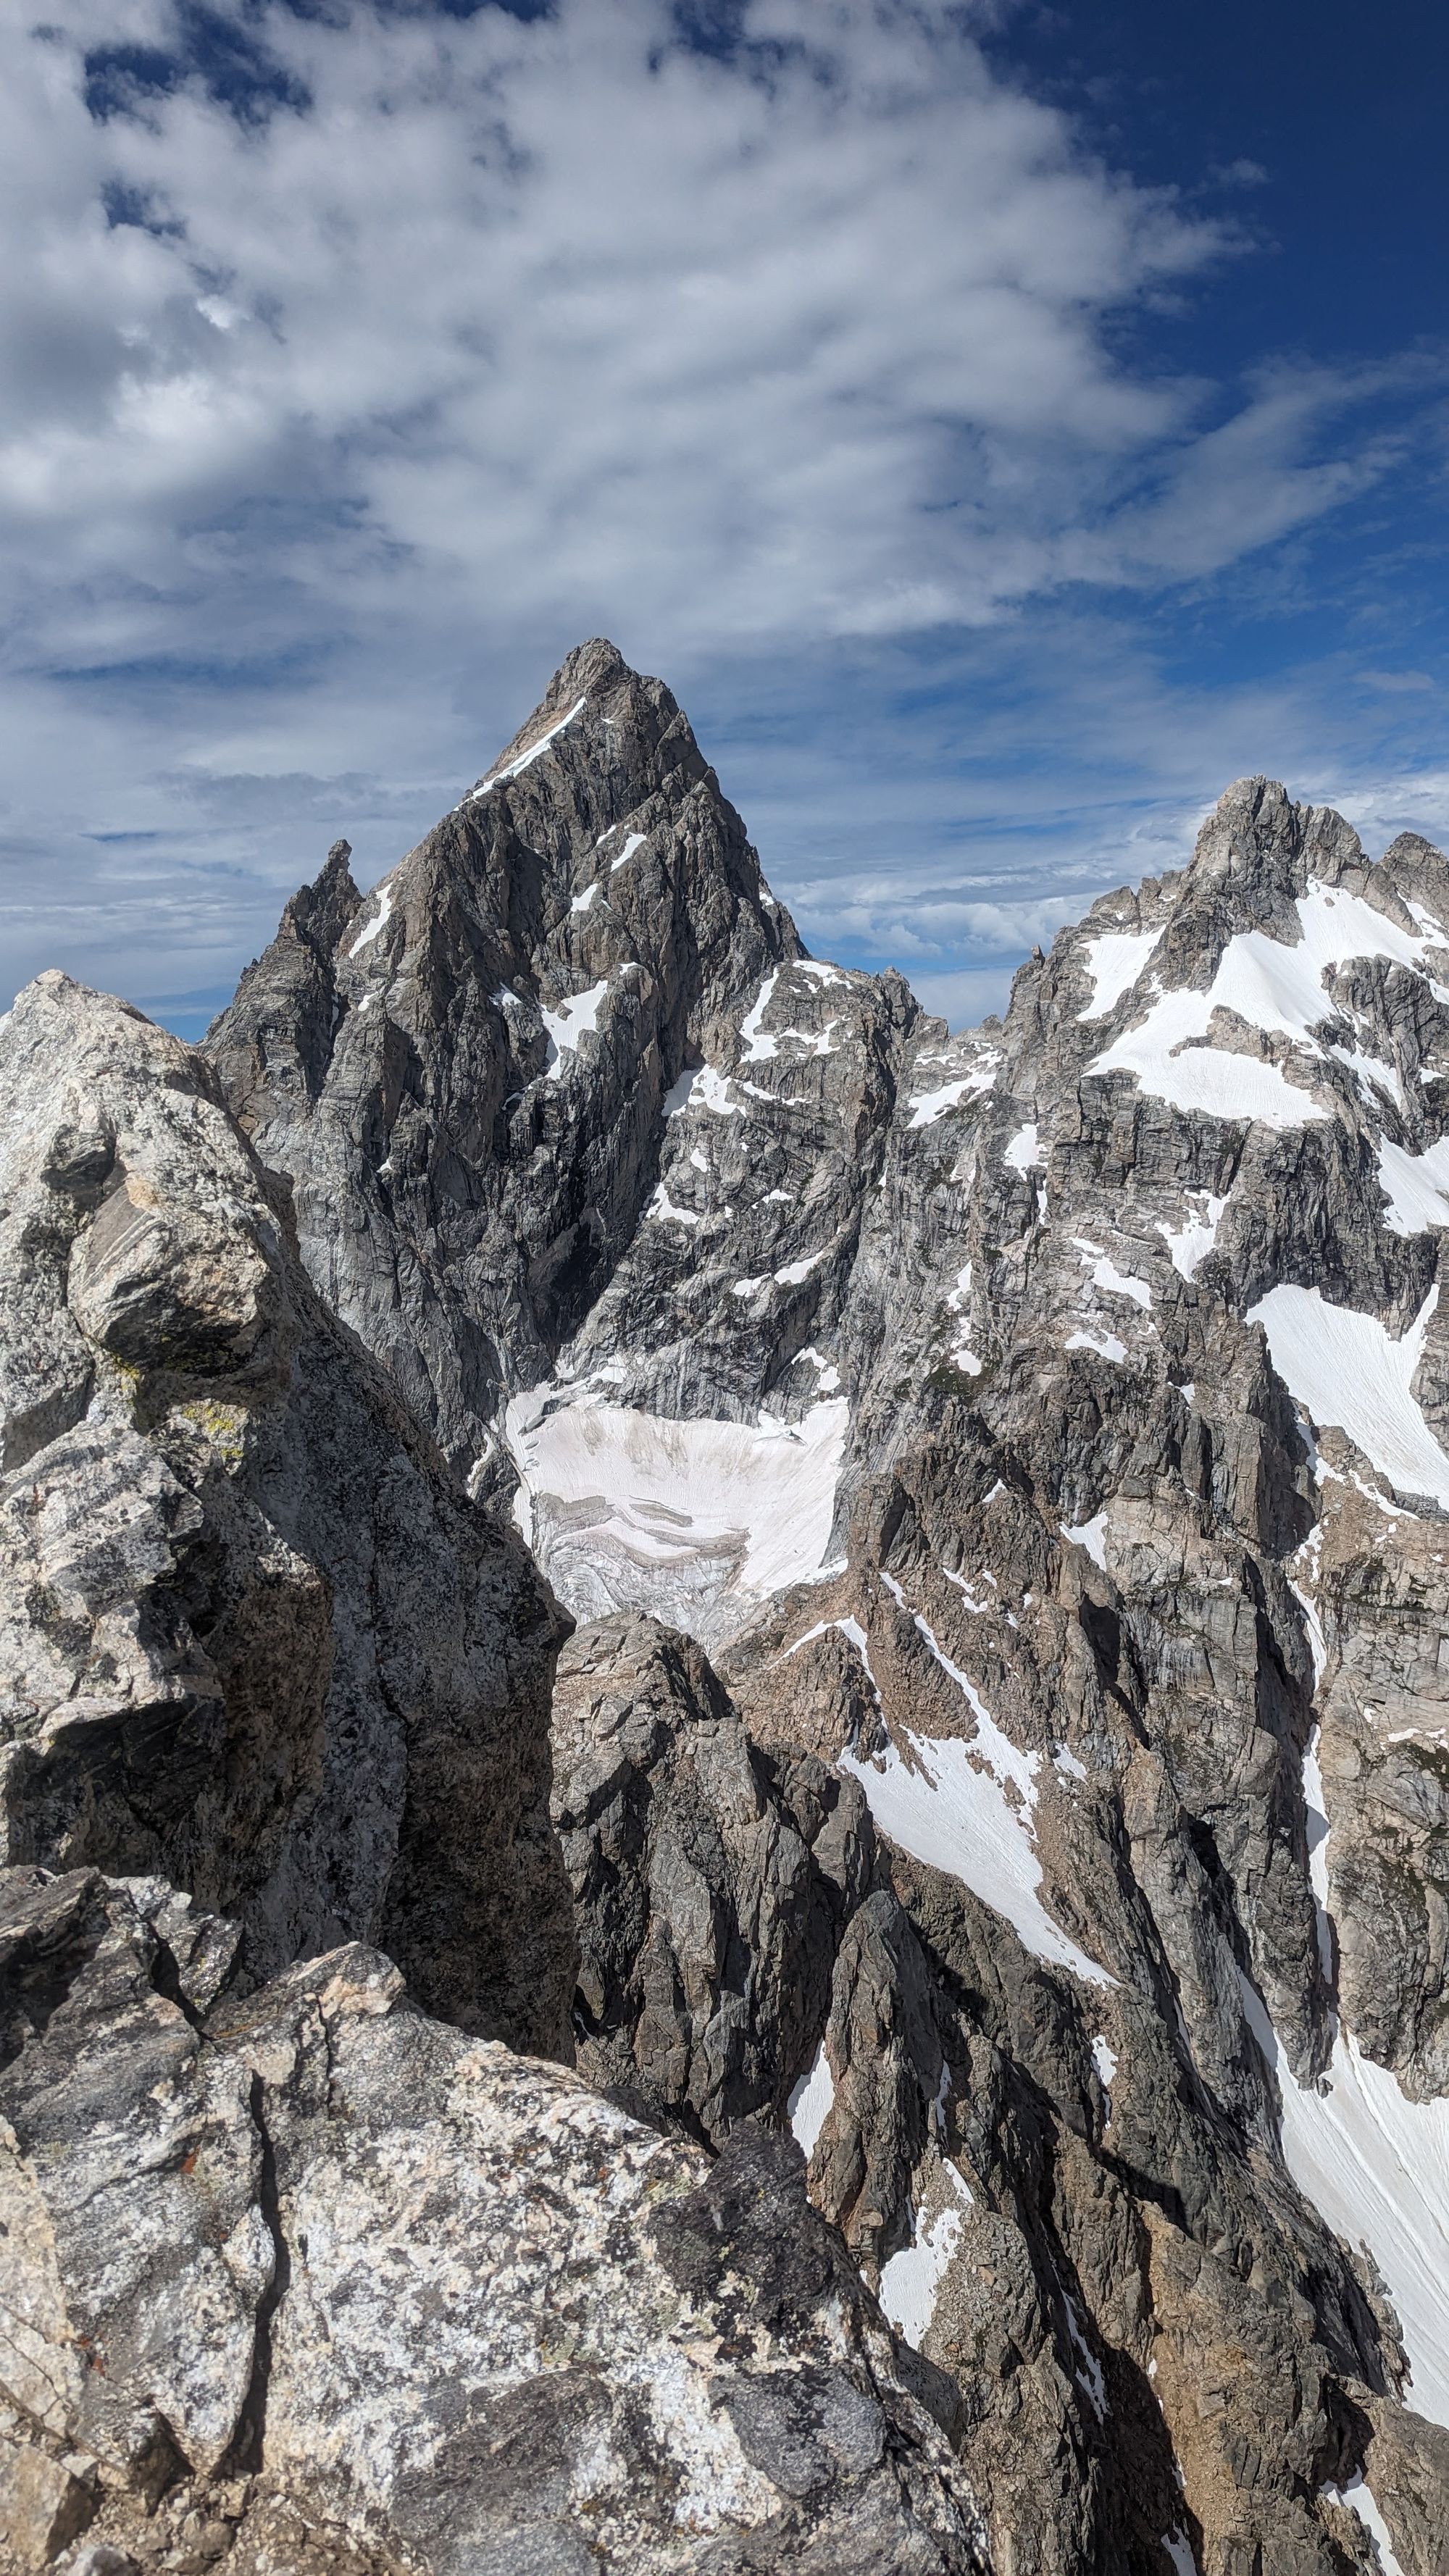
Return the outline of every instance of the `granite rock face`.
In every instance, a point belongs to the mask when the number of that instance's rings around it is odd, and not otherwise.
[[[265,1161],[292,1177],[302,1256],[326,1301],[390,1367],[409,1403],[463,1470],[487,1474],[501,1393],[535,1385],[606,1285],[655,1188],[660,1111],[687,1067],[732,1030],[765,974],[799,952],[791,925],[762,884],[756,857],[669,691],[628,671],[613,646],[595,641],[569,656],[540,707],[497,765],[357,909],[339,845],[317,885],[298,898],[207,1040],[231,1102]]]
[[[286,1202],[237,1130],[206,1061],[120,1004],[49,974],[22,994],[0,1030],[0,1071],[9,1113],[0,1145],[0,1278],[6,1321],[1,1371],[7,1467],[0,1493],[0,1842],[6,1861],[161,1877],[244,1925],[246,1965],[259,1978],[350,1936],[386,1942],[426,2004],[475,2031],[550,2053],[565,2046],[574,1949],[571,1907],[548,1823],[548,1694],[563,1624],[518,1543],[470,1510],[384,1377],[321,1307],[296,1256]]]
[[[1449,1381],[1438,1260],[1449,1217],[1449,863],[1411,834],[1372,863],[1343,819],[1254,779],[1228,790],[1181,874],[1110,895],[1020,972],[1005,1020],[953,1037],[899,982],[809,960],[672,697],[598,642],[579,648],[493,771],[366,897],[337,845],[199,1054],[44,979],[5,1030],[26,1136],[6,1183],[11,1858],[22,1986],[6,2112],[43,2202],[9,2239],[24,2297],[66,2346],[61,2414],[16,2421],[38,2550],[257,2568],[989,2567],[1021,2576],[1326,2576],[1439,2570],[1449,2512],[1449,1864],[1443,1643],[1449,1624]],[[92,2206],[67,2014],[119,2102],[190,2105],[148,2163],[149,2109],[119,2120],[112,2173],[135,2184],[136,2242],[104,2272],[123,2387],[74,2395],[92,2291],[65,2212]],[[193,2135],[217,2140],[206,2225],[188,2218]],[[147,2238],[140,2179],[175,2170],[176,2214]]]
[[[265,1155],[336,1211],[307,1262],[487,1495],[504,1500],[577,1619],[555,1703],[556,1812],[581,1927],[575,2042],[594,2081],[658,2122],[719,2144],[747,2112],[792,2124],[808,2151],[811,2189],[902,2326],[959,2390],[956,2437],[1014,2569],[1339,2569],[1372,2561],[1354,2480],[1402,2436],[1422,2496],[1449,2408],[1449,2343],[1415,2286],[1416,2246],[1449,2250],[1444,2213],[1421,2186],[1445,2152],[1442,1647],[1449,1471],[1438,1253],[1449,1197],[1449,866],[1412,835],[1372,864],[1343,820],[1256,779],[1229,790],[1182,875],[1108,897],[1020,974],[1005,1021],[953,1038],[899,984],[805,959],[696,758],[645,772],[674,704],[596,645],[573,658],[487,782],[402,866],[333,953],[342,1003],[332,1067],[256,1115]],[[452,1186],[459,1055],[422,1048],[441,1088],[396,1092],[413,1146],[404,1168],[345,1070],[352,948],[362,962],[374,1055],[437,1026],[430,944],[453,904],[472,908],[459,1021],[489,981],[508,1031],[509,1118]],[[294,1012],[258,1050],[258,1011],[285,983],[280,945],[251,974],[211,1043],[244,1118],[262,1055],[301,1059]],[[474,1380],[465,1395],[390,1298],[420,1244]],[[625,955],[659,985],[672,947],[690,998],[675,1019],[620,1017],[611,995]],[[422,1195],[385,1223],[372,1176],[385,1159]],[[532,1286],[499,1329],[495,1285],[528,1245]],[[495,1209],[515,1250],[473,1257]],[[685,817],[713,817],[701,867]]]
[[[239,1999],[225,1985],[237,1933],[151,1881],[18,1869],[0,1872],[0,2277],[8,2324],[0,2416],[0,2484],[10,2565],[120,2570],[225,2565],[239,2576],[383,2576],[383,2572],[824,2569],[974,2576],[976,2511],[942,2432],[898,2373],[891,2339],[838,2242],[807,2205],[797,2151],[749,2127],[736,2130],[719,2162],[626,2118],[566,2071],[425,2018],[386,1957],[350,1943]]]
[[[859,1786],[807,1751],[779,1764],[753,1744],[698,1646],[678,1633],[636,1616],[618,1615],[579,1631],[560,1659],[553,1709],[554,1813],[574,1897],[581,1949],[575,2023],[578,2071],[627,2106],[718,2146],[742,2119],[760,2112],[785,2120],[790,2092],[804,2075],[828,2006],[833,1962],[848,1928],[881,1880],[868,1807]]]

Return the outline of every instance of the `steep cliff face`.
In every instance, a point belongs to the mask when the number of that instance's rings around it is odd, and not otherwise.
[[[49,974],[22,994],[0,1030],[0,1272],[7,1321],[0,1370],[7,1472],[0,1488],[0,1855],[7,1861],[161,1876],[245,1925],[247,1964],[258,1977],[349,1936],[385,1941],[427,2004],[472,2030],[552,2054],[566,2047],[575,1940],[567,1891],[547,1820],[549,1683],[563,1624],[517,1541],[470,1511],[383,1376],[321,1307],[297,1259],[285,1202],[237,1130],[205,1061],[122,1005]]]
[[[96,998],[38,987],[13,1016],[25,1140],[7,1183],[16,1335],[8,1369],[13,1858],[73,1876],[14,1879],[26,1992],[50,1991],[49,1909],[84,1900],[165,1999],[202,1981],[200,2066],[271,2091],[227,2132],[280,2252],[235,2333],[279,2391],[246,2457],[257,2489],[226,2545],[262,2570],[323,2524],[360,2566],[995,2568],[1015,2576],[1437,2576],[1449,2562],[1449,2112],[1443,1635],[1449,1631],[1449,1368],[1437,1276],[1449,1211],[1449,864],[1411,835],[1371,863],[1345,822],[1256,779],[1228,790],[1182,874],[1110,896],[1020,973],[1005,1020],[953,1038],[900,983],[808,960],[673,699],[599,642],[579,649],[492,773],[365,899],[338,845],[197,1057]],[[420,2323],[371,2345],[320,2210],[350,2210],[356,2263],[451,2284],[462,2397]],[[89,2186],[45,2034],[27,2005],[13,2098],[80,2208]],[[348,1940],[390,1950],[433,2012],[484,2039],[575,2053],[576,2072],[546,2074],[421,2020]],[[546,2276],[528,2369],[560,2378],[511,2414],[522,2241],[534,2227]],[[156,2490],[219,2517],[241,2454],[186,2448]],[[119,1997],[59,1937],[62,1987],[100,2046]],[[553,1690],[550,1841],[541,1698],[561,1623],[523,1546],[576,1621]],[[75,1100],[61,1103],[45,1014],[78,1014]],[[698,2283],[652,2213],[661,2194],[716,2264]],[[143,2555],[135,2463],[105,2511]],[[51,2469],[92,2438],[85,2411],[44,2433]],[[778,2304],[768,2245],[815,2286]],[[490,2249],[467,2168],[507,2226]],[[508,2460],[500,2505],[469,2463]],[[509,2321],[482,2360],[481,2299]],[[314,2463],[288,2425],[326,2423]]]
[[[466,2576],[469,2570],[881,2569],[912,2576],[984,2576],[984,2535],[968,2476],[950,2449],[951,2383],[893,2337],[844,2248],[809,2204],[789,2140],[700,2122],[723,2156],[639,2125],[566,2069],[580,1956],[572,1895],[550,1819],[549,1682],[566,1624],[518,1538],[471,1503],[388,1379],[318,1299],[299,1260],[287,1187],[256,1160],[207,1062],[121,1004],[46,975],[2,1023],[0,1537],[0,2570],[111,2576],[232,2566],[238,2576]],[[303,1092],[327,987],[313,933],[349,901],[340,853],[313,900],[289,908],[295,1018],[285,1077]]]
[[[1449,1211],[1449,867],[1412,836],[1371,864],[1346,823],[1258,779],[1229,790],[1182,875],[1108,897],[1019,976],[1005,1022],[953,1039],[898,984],[812,962],[754,880],[728,967],[669,1030],[593,1014],[605,953],[571,947],[640,862],[627,954],[707,956],[705,883],[667,829],[649,850],[611,798],[622,723],[652,758],[655,695],[590,646],[561,675],[477,802],[511,862],[482,904],[495,941],[532,905],[546,926],[513,980],[579,1033],[569,1058],[512,1058],[521,1095],[485,1186],[522,1243],[516,1143],[567,1092],[580,1127],[547,1131],[600,1260],[495,1338],[438,1182],[377,1237],[361,1159],[334,1195],[354,1277],[396,1274],[412,1241],[436,1246],[461,1341],[493,1352],[471,1413],[442,1401],[445,1439],[513,1513],[581,1629],[560,1678],[556,1807],[581,1924],[580,2051],[617,2098],[716,2142],[745,2111],[794,2121],[814,2192],[912,2337],[962,2391],[960,2441],[1013,2567],[1335,2568],[1369,2561],[1355,2475],[1420,2416],[1449,2422],[1449,2347],[1422,2284],[1423,2248],[1449,2249],[1443,2194],[1443,1752],[1438,1679],[1449,1480],[1437,1255]],[[336,1184],[326,1086],[288,1111],[279,1160]],[[411,930],[371,1008],[413,1030],[422,940]],[[212,1040],[240,1107],[233,1052],[248,985]],[[1432,2493],[1436,2436],[1420,2422],[1412,2480]],[[640,1623],[638,1613],[688,1632],[718,1663]],[[624,820],[632,857],[616,869],[605,827]],[[1401,2516],[1404,2565],[1433,2546]],[[358,1325],[393,1366],[392,1326]]]
[[[298,899],[207,1041],[235,1111],[266,1162],[292,1176],[302,1255],[323,1298],[388,1365],[410,1404],[462,1470],[486,1477],[501,1395],[536,1383],[605,1287],[655,1188],[660,1110],[685,1069],[732,1027],[766,973],[797,953],[792,927],[762,884],[756,857],[668,690],[627,670],[613,646],[597,641],[570,655],[535,714],[487,775],[357,909],[338,851],[316,886]]]

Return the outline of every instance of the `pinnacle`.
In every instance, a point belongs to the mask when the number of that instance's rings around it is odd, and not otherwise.
[[[638,682],[640,675],[632,671],[617,647],[608,638],[596,637],[579,644],[565,657],[545,695],[544,706],[551,706],[558,697],[602,688],[621,680]]]
[[[316,879],[293,896],[284,911],[282,929],[320,949],[331,948],[362,900],[350,872],[351,844],[342,837],[331,845],[325,862]]]

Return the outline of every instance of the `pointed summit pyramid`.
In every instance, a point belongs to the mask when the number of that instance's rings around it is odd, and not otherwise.
[[[340,843],[316,882],[289,902],[276,939],[247,973],[206,1040],[234,1108],[266,1161],[291,1176],[303,1253],[320,1290],[393,1372],[410,1404],[465,1467],[488,1452],[499,1384],[542,1371],[604,1284],[655,1182],[661,1104],[685,1071],[729,1044],[769,971],[801,953],[793,923],[764,886],[756,853],[668,688],[631,670],[611,642],[594,638],[567,656],[537,708],[477,784],[362,902],[357,900]]]

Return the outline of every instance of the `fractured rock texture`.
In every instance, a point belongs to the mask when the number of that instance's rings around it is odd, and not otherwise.
[[[811,2569],[833,2566],[972,2576],[975,2508],[940,2430],[896,2372],[890,2338],[839,2245],[807,2206],[794,2150],[746,2129],[711,2169],[699,2151],[632,2122],[565,2072],[422,2017],[387,1959],[355,1943],[308,1963],[241,2001],[214,1992],[229,1949],[225,1929],[150,1883],[18,1870],[0,1873],[1,2260],[12,2328],[0,2419],[0,2483],[18,2564],[39,2565],[77,2535],[139,2568],[224,2562],[240,2576],[366,2570]]]
[[[0,1032],[0,1066],[9,1112],[0,1151],[0,1262],[8,1324],[2,1363],[8,1470],[0,1490],[0,1827],[6,1860],[161,1876],[244,1923],[248,1967],[259,1977],[349,1936],[385,1941],[426,2003],[473,2029],[550,2053],[565,2045],[574,1938],[566,1890],[548,1827],[547,1692],[561,1624],[518,1544],[467,1509],[385,1381],[317,1303],[291,1245],[286,1207],[234,1125],[204,1060],[121,1005],[50,975],[23,993]]]
[[[997,2568],[1006,2576],[1370,2576],[1382,2527],[1406,2576],[1441,2570],[1449,2507],[1449,1810],[1449,1317],[1438,1291],[1449,1204],[1449,863],[1412,834],[1372,863],[1343,819],[1256,778],[1228,790],[1182,873],[1110,895],[1020,971],[1004,1021],[952,1037],[901,983],[809,960],[674,699],[598,641],[578,649],[492,772],[366,897],[338,843],[198,1054],[54,977],[23,995],[0,1041],[15,1120],[3,1152],[5,1765],[15,1988],[5,2102],[23,2172],[4,2276],[41,2380],[15,2398],[6,2460],[33,2558],[283,2568]],[[105,2155],[119,2239],[84,2236]],[[76,2111],[78,2048],[104,2104],[95,2142]],[[118,2366],[90,2386],[99,2318]]]

